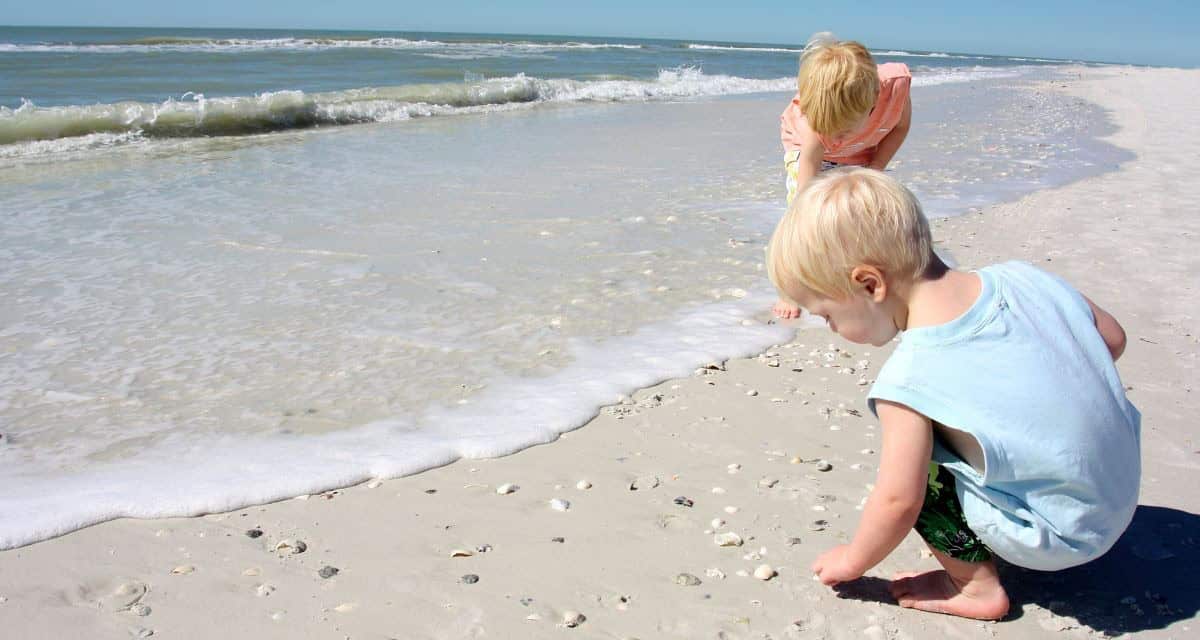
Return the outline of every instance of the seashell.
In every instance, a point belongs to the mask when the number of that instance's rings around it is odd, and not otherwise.
[[[709,523],[713,529],[718,529],[726,524],[726,521],[720,518],[715,518]]]
[[[286,539],[279,542],[274,549],[277,552],[286,552],[294,554],[304,553],[307,549],[307,545],[302,540]]]
[[[576,488],[580,490],[586,490],[591,489],[593,485],[589,481],[585,480],[581,480],[576,484]]]
[[[724,511],[729,514],[733,514],[738,512],[739,508],[735,506],[726,506],[725,508],[724,506]]]
[[[694,501],[689,498],[685,496],[679,496],[673,499],[674,504],[690,508],[694,506]]]
[[[821,519],[814,521],[808,525],[809,530],[814,532],[821,531],[825,530],[829,523],[825,520]]]
[[[726,490],[720,487],[716,487],[712,488],[711,493],[718,495],[726,494]]]
[[[552,537],[550,541],[555,543],[559,543],[560,544],[565,543],[565,538],[563,537]]]
[[[271,595],[276,589],[274,586],[267,584],[261,584],[256,587],[255,592],[258,597],[266,597]]]
[[[685,586],[697,586],[701,584],[701,580],[694,575],[687,573],[680,573],[675,578],[676,585]]]
[[[323,579],[328,579],[333,577],[339,574],[340,570],[336,567],[326,565],[321,568],[318,572],[319,577]]]
[[[786,543],[790,546],[800,545],[802,542],[801,538],[797,537],[789,537]]]
[[[464,549],[455,549],[451,551],[450,556],[451,558],[464,557],[470,557],[474,555],[474,552]]]
[[[819,460],[816,464],[817,471],[827,472],[833,469],[833,465],[827,461],[823,460]]]
[[[135,638],[142,639],[148,638],[152,637],[155,633],[153,629],[145,628],[131,628],[129,631],[130,635]]]
[[[779,480],[773,477],[764,477],[758,481],[758,486],[762,488],[772,488],[778,484]]]
[[[720,579],[726,579],[726,574],[719,569],[715,568],[711,568],[706,570],[706,576],[711,578]]]
[[[766,366],[776,368],[780,367],[780,362],[777,360],[770,360],[766,362]]]
[[[480,553],[485,553],[489,552],[493,549],[492,545],[486,543],[477,546],[476,551]]]
[[[139,602],[132,605],[129,609],[130,612],[140,617],[144,617],[150,615],[152,608],[145,604]]]
[[[511,483],[506,483],[499,485],[496,489],[496,493],[500,495],[504,495],[511,494],[515,492],[519,489],[518,485]]]
[[[244,533],[248,538],[255,539],[260,537],[263,535],[263,531],[259,528],[256,527],[245,531]]]
[[[777,575],[777,571],[767,564],[762,564],[756,568],[753,574],[755,578],[765,581],[769,580]]]
[[[655,488],[659,486],[660,482],[658,477],[652,475],[650,476],[641,476],[634,479],[628,486],[628,490],[633,491],[646,490]]]
[[[732,474],[737,472],[741,469],[741,465],[738,463],[734,463],[727,465],[727,471]]]
[[[742,538],[737,533],[731,532],[725,532],[714,535],[714,543],[721,547],[736,546],[741,546],[743,542]]]
[[[255,577],[261,575],[261,570],[258,568],[246,568],[242,573],[243,576],[251,577]]]
[[[536,613],[533,613],[524,618],[528,621],[536,622],[542,620],[542,616]]]
[[[381,480],[376,479],[366,484],[367,488],[374,489],[379,487],[383,484]]]
[[[586,618],[582,613],[571,610],[563,611],[562,618],[562,625],[568,628],[574,628],[585,622]]]
[[[465,574],[460,578],[460,582],[464,584],[475,584],[479,582],[479,576],[475,574]]]
[[[195,567],[191,565],[180,565],[171,570],[170,574],[179,575],[184,575],[193,573],[195,571]]]
[[[752,397],[756,396],[758,395],[758,391],[753,389],[750,389],[745,392],[745,395]]]
[[[563,512],[567,511],[570,507],[569,501],[562,499],[558,498],[554,498],[549,501],[549,506],[553,509],[557,511]]]
[[[335,612],[342,613],[347,613],[356,609],[359,605],[356,603],[342,603],[333,608]]]

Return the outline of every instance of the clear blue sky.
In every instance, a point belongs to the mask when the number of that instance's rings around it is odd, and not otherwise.
[[[831,30],[845,38],[859,39],[872,46],[1088,59],[1106,61],[1187,66],[1200,66],[1200,0],[998,0],[949,2],[892,0],[888,2],[841,0],[804,1],[744,0],[737,6],[730,0],[607,0],[603,1],[539,0],[285,0],[207,0],[177,3],[166,0],[122,0],[102,3],[95,0],[0,0],[0,25],[46,25],[293,28],[444,31],[648,37],[786,43],[798,43],[815,30]]]

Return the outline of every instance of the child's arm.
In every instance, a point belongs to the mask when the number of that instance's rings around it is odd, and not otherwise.
[[[1126,346],[1126,335],[1122,327],[1114,317],[1084,295],[1085,300],[1091,309],[1096,327],[1115,361],[1121,357]]]
[[[824,150],[823,144],[817,134],[805,125],[800,132],[800,136],[802,144],[797,161],[796,193],[803,191],[808,182],[820,172]]]
[[[882,454],[875,487],[869,496],[856,532],[850,544],[836,547],[818,557],[812,568],[823,584],[831,585],[856,579],[878,563],[896,548],[913,527],[923,505],[929,474],[933,438],[931,421],[906,406],[879,400],[876,405],[882,428]]]
[[[867,166],[872,169],[883,171],[902,145],[909,131],[911,122],[911,96],[907,100],[898,123],[878,144],[873,158]]]

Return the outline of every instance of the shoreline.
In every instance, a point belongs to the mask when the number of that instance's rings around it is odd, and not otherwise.
[[[1030,585],[1015,591],[1016,619],[994,625],[904,611],[889,603],[882,580],[892,571],[929,565],[912,536],[847,598],[838,598],[806,575],[811,558],[853,531],[855,509],[872,479],[876,433],[858,381],[883,363],[885,350],[852,346],[821,330],[801,331],[793,342],[713,371],[645,388],[549,446],[535,446],[505,458],[461,461],[412,476],[215,515],[179,519],[114,521],[0,554],[0,623],[20,637],[128,637],[149,629],[164,637],[405,637],[551,637],[567,632],[584,637],[823,637],[1083,637],[1095,630],[1145,633],[1146,637],[1183,637],[1197,614],[1196,587],[1178,581],[1197,548],[1179,542],[1196,533],[1200,500],[1177,491],[1200,477],[1187,409],[1196,377],[1197,335],[1188,297],[1196,292],[1198,264],[1187,252],[1198,222],[1175,214],[1195,209],[1197,190],[1187,183],[1187,150],[1197,130],[1171,131],[1184,117],[1169,108],[1196,98],[1197,71],[1122,69],[1086,70],[1081,80],[1065,82],[1067,91],[1099,102],[1112,112],[1120,129],[1108,138],[1139,155],[1114,171],[1038,192],[974,215],[932,220],[935,237],[967,268],[999,259],[1025,258],[1063,275],[1125,323],[1131,347],[1119,366],[1132,398],[1143,412],[1144,503],[1172,512],[1135,519],[1136,539],[1104,559],[1075,571],[1031,577],[1013,568],[1009,580]],[[1081,599],[1074,591],[1104,589],[1094,578],[1127,570],[1122,553],[1149,563],[1158,580],[1141,590],[1119,583],[1112,597]],[[712,536],[733,529],[744,539],[742,547],[717,547]],[[588,618],[572,630],[558,626],[571,609]],[[780,575],[761,582],[748,574],[767,563]],[[299,538],[308,548],[298,555],[277,544]],[[565,512],[548,506],[555,497],[572,503]],[[494,490],[506,482],[521,488],[502,496]],[[213,612],[221,613],[220,632],[211,628]],[[1089,207],[1106,215],[1071,215]],[[833,464],[829,472],[817,470],[817,459]]]

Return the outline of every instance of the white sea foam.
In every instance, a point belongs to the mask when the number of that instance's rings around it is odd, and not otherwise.
[[[568,41],[556,42],[500,41],[448,41],[387,37],[355,39],[351,38],[299,38],[295,37],[256,39],[246,38],[215,39],[166,37],[111,43],[0,43],[0,53],[62,52],[85,53],[116,53],[170,51],[211,51],[239,52],[275,50],[380,49],[418,50],[431,49],[460,49],[504,51],[573,51],[620,49],[643,49],[643,45],[638,44]]]
[[[797,54],[803,52],[802,48],[769,47],[759,46],[751,46],[715,45],[692,43],[687,43],[686,48],[698,50],[706,50],[729,51],[752,52],[785,53],[792,53]]]
[[[6,489],[0,496],[0,550],[20,546],[119,517],[168,517],[218,512],[353,484],[375,477],[386,478],[407,475],[464,458],[483,458],[507,455],[536,444],[547,443],[587,422],[602,406],[616,403],[620,396],[669,378],[689,375],[694,368],[711,361],[746,356],[788,339],[791,329],[747,321],[751,314],[767,307],[772,297],[761,293],[733,303],[714,303],[672,320],[646,326],[630,336],[594,343],[577,340],[572,348],[573,364],[547,377],[511,379],[497,382],[462,406],[434,409],[421,416],[402,416],[327,435],[218,438],[202,440],[175,438],[120,464],[98,464],[71,475],[22,472],[12,465],[0,465],[0,480]]]
[[[336,125],[404,120],[408,118],[515,109],[543,103],[651,101],[793,90],[793,77],[758,79],[707,73],[693,66],[661,70],[655,80],[599,80],[543,79],[523,75],[472,82],[366,88],[332,92],[274,91],[246,97],[206,97],[201,94],[188,94],[159,103],[126,102],[83,106],[39,107],[27,101],[15,109],[0,106],[0,157],[27,156],[122,143],[144,137],[182,137],[247,134],[324,125]],[[918,86],[1017,76],[1023,71],[1019,68],[972,67],[917,71],[913,84]],[[46,144],[56,139],[86,137],[73,144]]]

